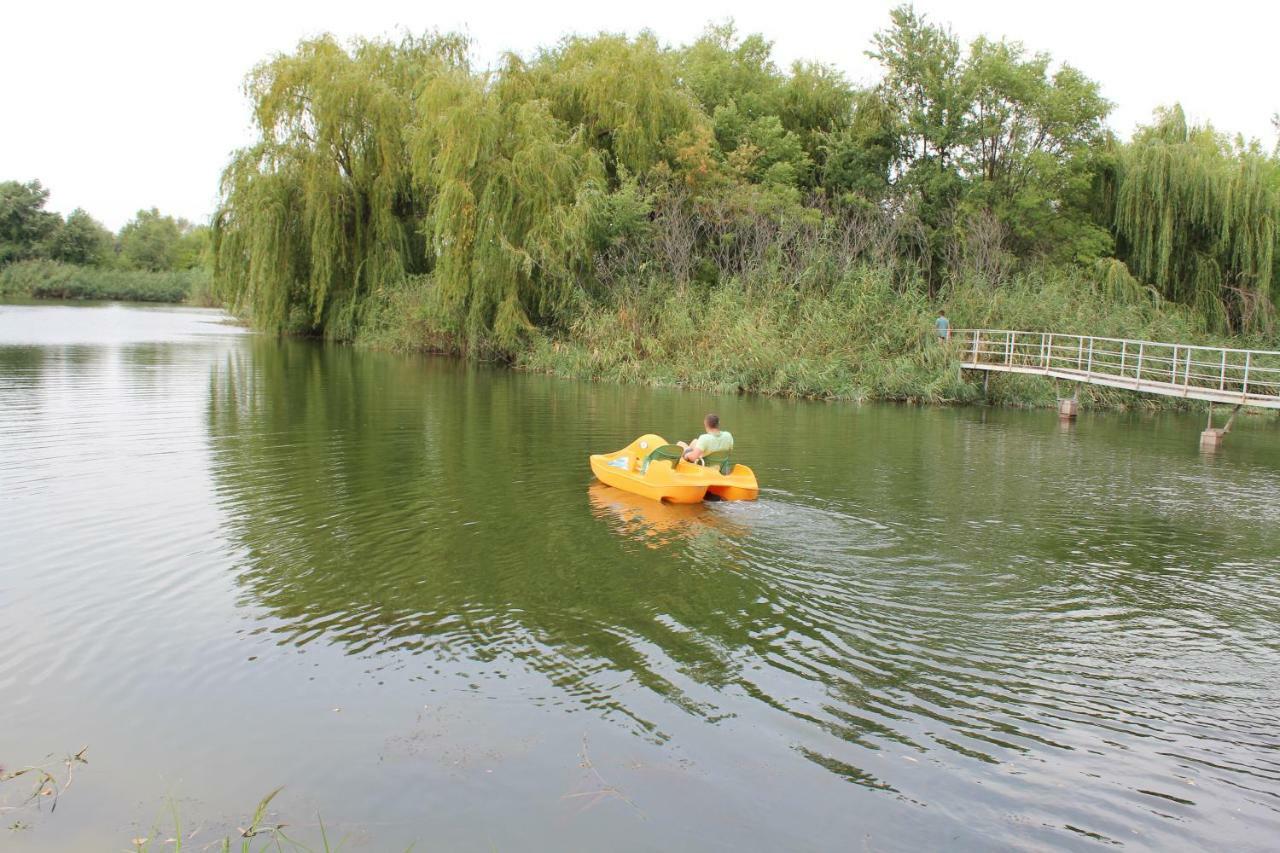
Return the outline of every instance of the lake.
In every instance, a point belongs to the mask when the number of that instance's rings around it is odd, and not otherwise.
[[[88,747],[61,795],[28,802],[32,773],[0,783],[0,844],[6,850],[124,850],[139,838],[182,838],[194,850],[246,825],[259,799],[281,785],[268,819],[307,844],[345,838],[344,850],[580,850],[1263,849],[1280,843],[1280,418],[1245,416],[1215,455],[1197,449],[1203,416],[1087,413],[1063,426],[1053,412],[818,403],[569,382],[437,357],[404,356],[248,334],[214,310],[99,305],[0,305],[0,774],[42,764],[64,785],[63,757]],[[643,432],[688,439],[715,409],[763,487],[758,502],[665,507],[592,483],[587,454],[618,449]]]

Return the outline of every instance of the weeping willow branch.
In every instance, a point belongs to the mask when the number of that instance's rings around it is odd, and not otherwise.
[[[1270,323],[1280,211],[1277,182],[1265,172],[1276,167],[1257,151],[1232,146],[1209,127],[1190,128],[1180,107],[1173,108],[1121,150],[1114,180],[1113,222],[1122,256],[1137,277],[1155,285],[1165,298],[1196,307],[1216,326],[1246,331]]]
[[[599,157],[551,113],[545,100],[517,100],[490,86],[486,79],[458,73],[436,78],[426,86],[419,100],[420,122],[414,127],[412,163],[417,182],[434,198],[431,214],[432,253],[438,258],[433,278],[447,318],[459,324],[472,346],[481,345],[491,336],[499,348],[511,350],[536,321],[559,318],[573,301],[590,255],[585,241],[590,197],[603,191],[604,176]]]
[[[421,237],[430,200],[414,190],[405,131],[413,122],[413,96],[424,80],[465,66],[466,42],[458,36],[430,36],[401,42],[358,41],[349,52],[328,36],[301,44],[295,54],[278,57],[256,68],[246,83],[260,137],[258,144],[236,152],[221,181],[223,203],[214,221],[215,275],[222,296],[250,313],[261,327],[321,330],[334,337],[349,336],[355,327],[361,295],[394,285],[408,273],[427,271],[431,261]]]

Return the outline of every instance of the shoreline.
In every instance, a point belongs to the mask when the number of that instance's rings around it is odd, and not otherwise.
[[[585,346],[582,342],[541,334],[531,348],[506,358],[492,357],[424,343],[416,345],[363,334],[350,341],[326,340],[320,335],[280,332],[278,337],[336,344],[372,352],[440,356],[565,380],[736,396],[752,395],[774,399],[863,404],[869,403],[940,407],[980,407],[1031,411],[1055,408],[1065,387],[1048,378],[1032,376],[998,375],[992,379],[989,396],[982,396],[981,380],[965,376],[957,361],[950,361],[943,369],[954,376],[955,386],[969,392],[955,397],[931,398],[924,394],[880,395],[871,392],[852,394],[831,390],[807,392],[791,387],[765,388],[736,384],[731,385],[676,378],[661,373],[649,381],[615,374],[620,370],[643,374],[646,361],[633,357],[611,368],[598,359],[588,359],[581,369],[568,368],[564,362],[547,359],[547,353],[561,353]],[[1204,413],[1208,407],[1204,402],[1152,396],[1136,392],[1110,390],[1089,395],[1097,387],[1080,383],[1082,410],[1099,412]],[[272,334],[254,327],[251,319],[222,305],[190,300],[166,302],[9,294],[0,297],[0,304],[64,304],[72,307],[117,304],[145,308],[161,306],[220,310],[228,316],[221,323],[265,334]],[[924,332],[916,356],[926,356],[945,351]],[[1264,415],[1266,411],[1246,406],[1242,414]]]

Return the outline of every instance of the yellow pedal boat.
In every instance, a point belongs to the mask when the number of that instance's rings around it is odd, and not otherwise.
[[[680,504],[697,503],[709,494],[725,500],[755,500],[759,490],[754,472],[747,466],[733,463],[727,453],[712,453],[696,464],[683,460],[681,449],[657,435],[645,434],[618,452],[590,455],[591,468],[597,479],[606,484],[650,499]]]

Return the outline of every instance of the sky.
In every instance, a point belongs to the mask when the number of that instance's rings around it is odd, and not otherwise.
[[[0,83],[3,93],[0,132],[0,180],[37,178],[52,191],[48,208],[64,213],[81,206],[114,231],[144,207],[204,222],[216,207],[218,178],[233,149],[253,141],[242,80],[255,63],[293,48],[300,39],[328,32],[344,38],[439,30],[467,32],[483,67],[508,50],[526,54],[569,33],[654,31],[663,41],[678,44],[694,39],[709,23],[733,18],[741,32],[760,32],[775,42],[775,58],[783,67],[798,58],[834,64],[858,84],[878,77],[878,65],[864,55],[873,33],[885,26],[894,2],[748,2],[550,2],[391,2],[367,0],[289,2],[229,0],[213,3],[43,1],[0,5]],[[1221,0],[1212,4],[1079,0],[1075,3],[993,0],[948,3],[922,0],[914,6],[967,41],[980,34],[1009,37],[1075,66],[1102,85],[1103,95],[1115,104],[1110,125],[1125,137],[1159,105],[1180,101],[1194,121],[1210,121],[1220,130],[1276,144],[1271,118],[1280,108],[1280,61],[1274,53],[1280,3]]]

